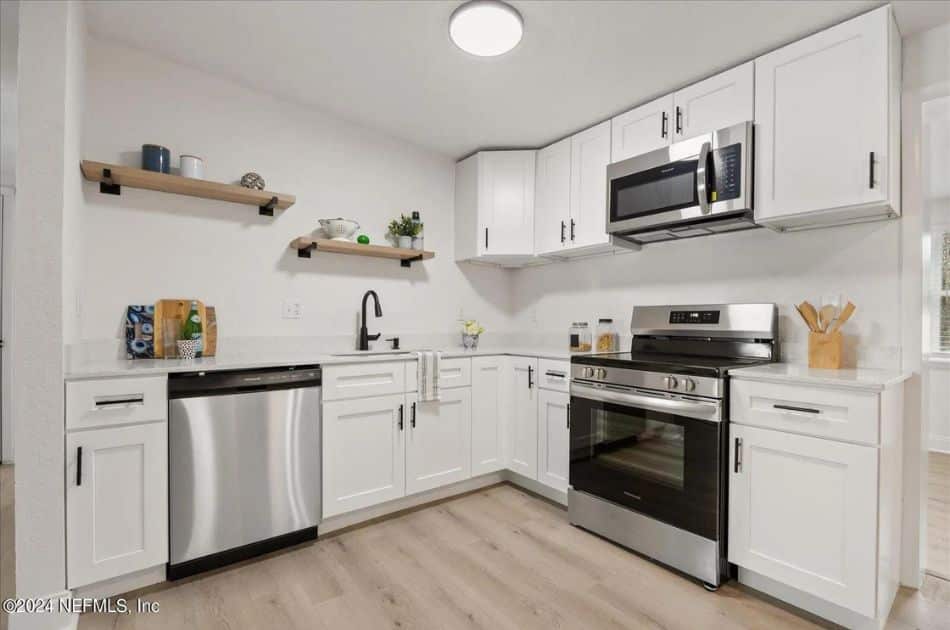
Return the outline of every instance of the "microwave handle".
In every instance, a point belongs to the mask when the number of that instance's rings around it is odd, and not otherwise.
[[[696,174],[696,186],[697,196],[702,215],[706,215],[710,213],[706,178],[707,164],[711,147],[711,143],[707,141],[702,144],[698,158]]]

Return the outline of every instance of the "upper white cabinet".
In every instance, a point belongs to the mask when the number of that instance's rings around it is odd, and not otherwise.
[[[534,205],[536,151],[532,150],[482,151],[456,164],[456,260],[479,260],[504,264],[519,264],[534,256]]]
[[[540,255],[559,253],[568,243],[571,217],[571,186],[572,138],[566,138],[537,151],[535,205],[535,242],[536,252]]]
[[[534,358],[520,357],[510,357],[511,371],[509,375],[511,388],[510,395],[509,437],[507,447],[508,468],[530,479],[537,480],[538,476],[538,360]]]
[[[878,219],[899,214],[899,122],[900,38],[888,5],[796,42],[755,60],[755,221],[782,230]]]
[[[73,589],[163,564],[168,561],[167,464],[167,423],[162,421],[134,425],[70,432],[66,435],[66,497],[67,587]]]
[[[668,145],[671,139],[672,131],[671,123],[673,111],[673,95],[667,95],[614,117],[611,121],[612,130],[611,153],[611,162],[616,162],[658,149]]]
[[[473,476],[497,471],[506,468],[505,453],[505,431],[508,425],[507,419],[509,412],[506,402],[506,393],[509,379],[507,370],[508,358],[503,356],[472,357],[472,372],[471,467]]]
[[[749,62],[677,91],[673,96],[673,142],[686,139],[744,122],[754,119],[754,62]]]
[[[606,121],[598,125],[574,135],[571,139],[570,229],[568,234],[572,248],[585,248],[607,244],[606,222],[607,186],[606,168],[610,162],[611,146],[611,121]]]
[[[471,414],[472,408],[471,389],[467,387],[440,390],[440,401],[419,402],[417,394],[407,394],[408,425],[406,449],[406,494],[412,494],[467,479],[471,476]]]

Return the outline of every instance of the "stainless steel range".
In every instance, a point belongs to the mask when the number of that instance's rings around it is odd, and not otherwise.
[[[726,518],[728,415],[728,370],[773,361],[778,359],[777,309],[774,304],[735,304],[727,305],[652,306],[633,308],[631,328],[633,336],[630,353],[574,357],[571,370],[569,519],[573,523],[702,580],[708,588],[716,588],[730,574],[726,554]]]

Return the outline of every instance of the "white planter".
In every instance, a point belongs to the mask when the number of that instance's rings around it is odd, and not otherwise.
[[[397,246],[400,248],[411,249],[412,245],[412,236],[397,236]]]

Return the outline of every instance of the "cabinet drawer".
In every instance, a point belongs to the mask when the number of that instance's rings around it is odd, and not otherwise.
[[[404,392],[407,384],[406,375],[406,362],[377,362],[347,365],[327,366],[323,369],[323,400],[333,400],[395,394]],[[414,377],[414,364],[409,364],[413,371]]]
[[[537,381],[540,388],[556,391],[565,392],[569,391],[570,362],[568,361],[545,359],[540,359],[538,365],[538,374]]]
[[[816,436],[874,445],[879,444],[879,395],[872,392],[861,392],[806,386],[738,380],[731,380],[731,407],[730,418],[732,422]]]
[[[467,387],[471,385],[471,358],[461,357],[463,358],[449,358],[440,360],[440,388],[445,389],[459,387]],[[418,391],[418,365],[416,361],[406,362],[406,392],[413,392]]]
[[[163,375],[150,377],[102,379],[77,381],[67,381],[66,386],[66,429],[79,429],[115,425],[129,424],[167,419],[167,377]]]

